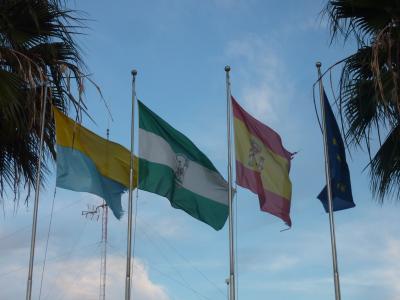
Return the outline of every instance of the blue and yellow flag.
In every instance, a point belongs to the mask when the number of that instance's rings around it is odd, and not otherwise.
[[[344,210],[355,206],[352,195],[349,169],[347,164],[344,144],[340,132],[339,128],[326,95],[324,91],[324,99],[323,97],[324,104],[326,128],[328,153],[328,157],[330,169],[330,178],[332,190],[332,197],[333,211]],[[330,211],[329,210],[327,189],[326,185],[317,197],[322,203],[326,212]]]
[[[56,127],[57,159],[57,173],[56,186],[74,191],[91,193],[103,198],[111,209],[116,218],[120,218],[123,213],[121,203],[121,195],[129,188],[130,168],[130,151],[118,144],[104,139],[78,124],[55,108],[53,108]],[[135,156],[134,173],[134,189],[137,185],[137,159]]]

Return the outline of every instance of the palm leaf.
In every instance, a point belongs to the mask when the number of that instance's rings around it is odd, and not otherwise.
[[[336,38],[342,37],[346,43],[352,36],[356,39],[358,48],[356,52],[345,59],[342,68],[339,87],[339,110],[343,121],[346,141],[348,146],[366,147],[370,155],[370,165],[371,186],[374,193],[381,202],[385,196],[394,192],[398,195],[400,191],[400,165],[398,161],[398,155],[400,140],[399,130],[400,118],[400,82],[399,78],[400,54],[400,0],[331,0],[325,10],[330,20],[332,41]],[[385,140],[375,155],[371,155],[371,144],[373,136],[379,136],[379,141]],[[389,132],[388,137],[380,137],[384,132]]]
[[[25,186],[28,190],[33,186],[37,170],[40,130],[40,118],[43,98],[46,92],[50,103],[65,112],[71,105],[78,111],[86,109],[80,95],[83,91],[84,65],[80,55],[81,50],[75,42],[74,36],[83,29],[82,20],[76,17],[76,13],[65,9],[62,1],[54,0],[11,0],[0,2],[0,129],[0,195],[3,195],[6,188],[17,194],[21,186]],[[46,109],[44,130],[45,156],[42,175],[46,175],[49,159],[55,159],[55,130],[50,105]],[[76,91],[71,90],[71,86],[76,86]],[[70,84],[71,79],[75,81],[75,85]]]

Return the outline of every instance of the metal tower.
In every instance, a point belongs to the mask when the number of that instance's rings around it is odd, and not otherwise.
[[[102,219],[101,217],[102,225],[102,232],[100,245],[101,247],[101,251],[100,274],[100,281],[99,300],[105,300],[106,277],[107,273],[107,250],[108,228],[108,207],[104,200],[103,204],[96,207],[94,206],[88,206],[88,210],[82,211],[82,215],[83,215],[87,218],[94,219],[98,221],[100,213],[100,209],[102,210],[101,215],[102,213]]]
[[[105,295],[107,272],[107,250],[108,228],[108,207],[105,201],[103,199],[103,204],[96,207],[88,205],[88,210],[81,212],[86,218],[90,218],[91,220],[95,219],[98,221],[100,213],[100,208],[102,211],[102,216],[101,220],[102,224],[102,228],[101,243],[100,242],[101,250],[100,273],[100,281],[99,300],[105,300]],[[107,140],[109,140],[109,129],[107,129]]]
[[[105,300],[106,277],[107,269],[107,242],[108,220],[108,207],[105,202],[103,202],[102,209],[102,227],[101,248],[101,256],[100,277],[100,287],[99,300]]]

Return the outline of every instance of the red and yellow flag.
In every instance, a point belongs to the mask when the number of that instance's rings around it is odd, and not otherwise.
[[[290,163],[292,154],[284,148],[280,137],[276,132],[247,113],[232,97],[232,103],[234,120],[236,163],[236,176],[237,184],[258,194],[261,210],[272,214],[280,218],[289,226],[291,226],[290,211],[291,195],[292,185],[289,177]]]

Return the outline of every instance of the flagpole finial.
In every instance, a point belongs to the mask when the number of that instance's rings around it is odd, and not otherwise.
[[[231,70],[230,66],[228,65],[225,66],[225,71],[228,72]]]
[[[321,62],[317,61],[319,62],[316,62],[316,67],[319,68],[322,66]]]
[[[133,69],[131,72],[131,73],[134,78],[137,74],[138,73],[136,69]]]

